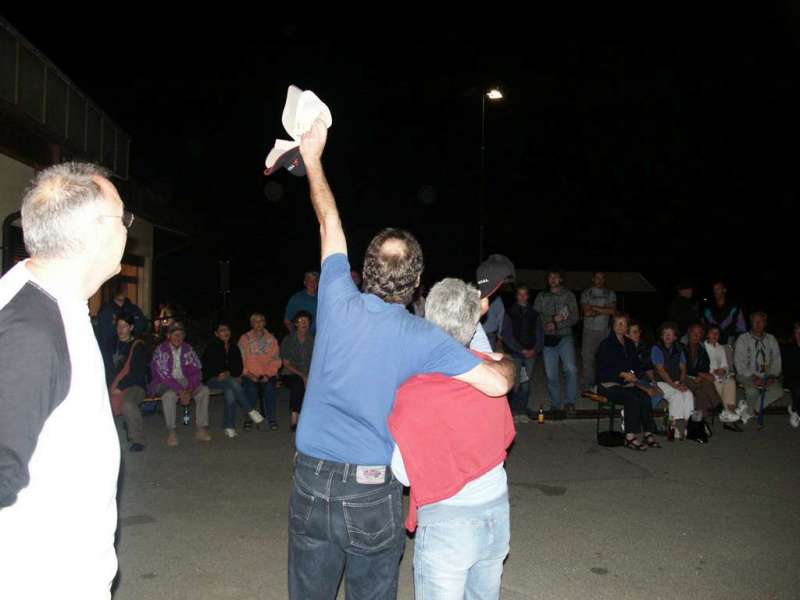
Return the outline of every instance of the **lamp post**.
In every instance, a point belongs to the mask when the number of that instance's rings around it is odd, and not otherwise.
[[[503,95],[501,91],[495,87],[481,94],[481,161],[480,165],[481,179],[481,188],[479,204],[479,263],[483,260],[485,243],[485,225],[487,188],[486,167],[485,147],[486,135],[486,100],[498,101],[503,99]]]

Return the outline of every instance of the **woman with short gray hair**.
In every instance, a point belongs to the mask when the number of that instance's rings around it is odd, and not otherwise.
[[[510,409],[504,398],[491,398],[466,384],[440,374],[414,376],[399,389],[389,425],[397,444],[392,460],[392,472],[399,481],[411,488],[410,510],[406,525],[411,532],[417,528],[414,562],[415,596],[499,598],[504,559],[508,554],[510,535],[509,500],[506,474],[503,466],[507,449],[515,435]],[[458,279],[447,278],[432,287],[426,301],[426,319],[438,326],[462,344],[467,345],[475,333],[481,312],[479,289]]]

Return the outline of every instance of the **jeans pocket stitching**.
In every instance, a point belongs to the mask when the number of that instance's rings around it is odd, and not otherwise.
[[[300,497],[302,497],[305,502],[304,514],[297,514],[293,509],[294,502],[290,502],[290,521],[296,518],[300,520],[304,525],[308,522],[316,497],[303,491],[295,484],[294,489]]]
[[[342,502],[344,518],[349,540],[352,546],[359,548],[370,550],[377,550],[389,544],[396,536],[396,522],[392,502],[394,495],[390,494],[375,501],[363,503],[346,502]],[[388,519],[386,524],[378,532],[371,532],[365,531],[357,527],[348,509],[354,509],[375,507],[383,504],[387,506],[388,512]],[[359,536],[369,540],[373,540],[378,538],[388,530],[391,532],[387,538],[376,545],[371,545],[358,541]]]

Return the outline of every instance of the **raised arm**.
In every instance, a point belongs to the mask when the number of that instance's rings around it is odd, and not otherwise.
[[[321,120],[317,119],[312,126],[311,130],[302,136],[300,150],[306,169],[312,204],[320,225],[321,249],[321,262],[329,256],[338,253],[347,254],[347,248],[346,241],[334,196],[327,181],[322,165],[321,159],[327,138],[327,128]]]

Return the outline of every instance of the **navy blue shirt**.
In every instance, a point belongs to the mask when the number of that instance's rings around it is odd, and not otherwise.
[[[333,254],[323,262],[318,295],[317,332],[309,380],[296,438],[297,449],[309,456],[344,463],[368,465],[390,465],[394,442],[388,430],[387,420],[393,406],[397,389],[404,381],[417,374],[436,372],[451,376],[464,374],[478,365],[481,361],[437,326],[411,314],[402,305],[387,303],[373,294],[361,294],[352,281],[348,259],[344,254]]]
[[[596,358],[597,383],[611,383],[626,384],[625,380],[619,375],[624,372],[633,372],[638,379],[644,379],[645,371],[640,361],[636,347],[632,340],[626,337],[621,344],[613,330],[600,344],[597,351]]]

